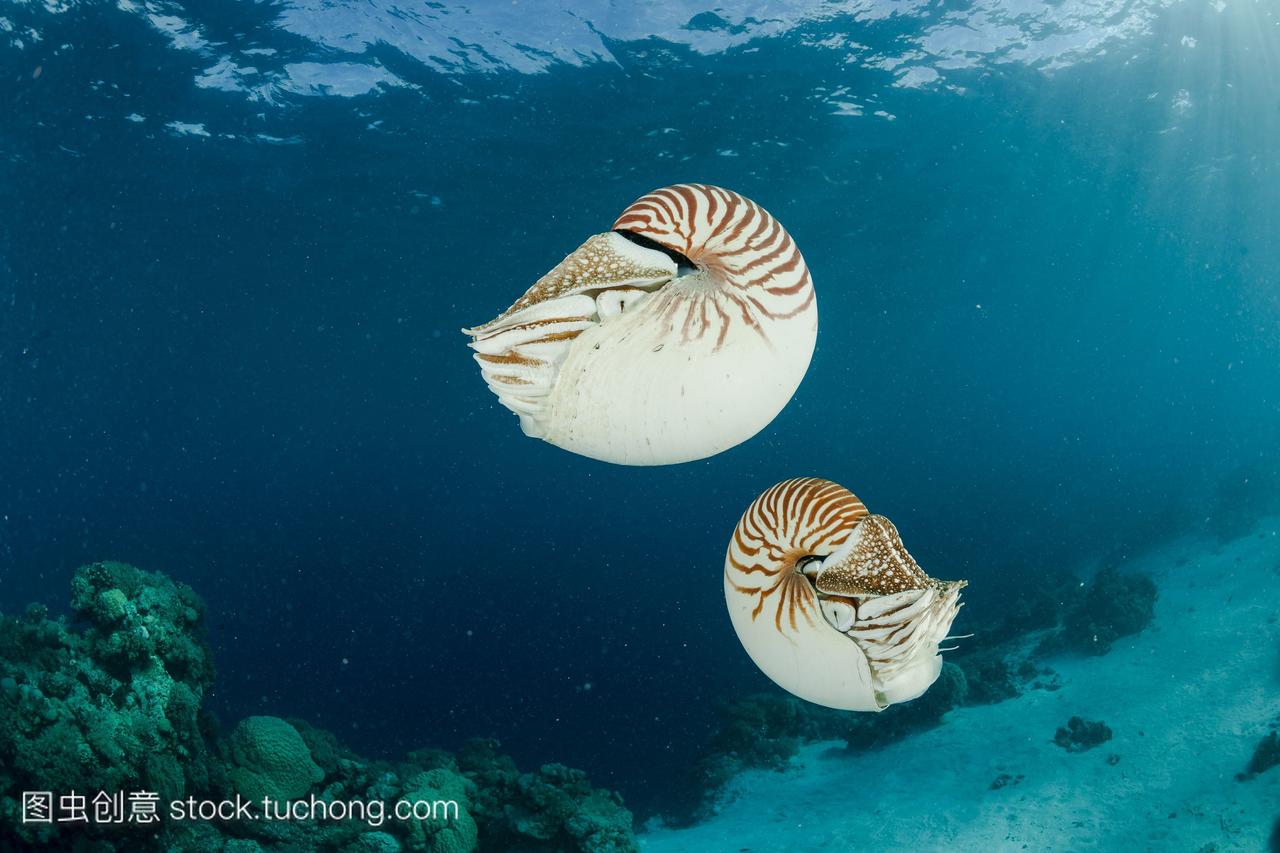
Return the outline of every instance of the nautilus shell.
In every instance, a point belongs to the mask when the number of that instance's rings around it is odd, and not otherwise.
[[[789,401],[807,370],[815,343],[817,316],[815,294],[805,262],[785,228],[759,205],[730,190],[699,184],[681,184],[650,192],[623,210],[608,232],[593,235],[494,320],[467,330],[485,381],[502,404],[517,414],[524,432],[576,453],[610,462],[638,465],[668,464],[708,457],[746,440],[767,425]]]
[[[843,487],[824,479],[807,478],[784,481],[765,491],[744,513],[729,544],[724,573],[725,595],[732,623],[751,659],[779,686],[808,701],[840,709],[872,712],[922,695],[938,676],[943,662],[938,651],[961,605],[958,598],[966,581],[939,581],[928,576],[904,548],[896,528],[886,517],[870,514],[860,500]]]

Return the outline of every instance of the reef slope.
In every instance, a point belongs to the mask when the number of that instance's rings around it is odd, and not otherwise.
[[[714,817],[688,828],[651,827],[639,839],[645,852],[945,849],[957,853],[1002,850],[1264,850],[1280,809],[1280,768],[1238,781],[1280,710],[1280,518],[1270,518],[1246,536],[1224,544],[1211,539],[1182,538],[1134,561],[1133,570],[1149,572],[1160,586],[1154,622],[1140,634],[1119,638],[1106,655],[1056,654],[1045,660],[1059,676],[1051,689],[1033,689],[1007,701],[952,709],[943,725],[869,751],[848,751],[838,741],[803,745],[784,771],[748,770],[737,775],[718,798]],[[1072,752],[1054,743],[1056,730],[1075,716],[1106,722],[1112,738]]]

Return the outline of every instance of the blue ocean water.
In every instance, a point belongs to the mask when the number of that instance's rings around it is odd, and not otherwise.
[[[958,630],[980,631],[1007,594],[1056,569],[1124,560],[1186,529],[1229,530],[1280,492],[1280,10],[1264,0],[1062,2],[616,3],[97,2],[0,0],[0,611],[35,601],[62,609],[71,570],[90,559],[118,558],[189,581],[208,602],[219,677],[212,705],[230,721],[254,713],[306,717],[371,756],[493,734],[526,765],[559,760],[620,791],[640,814],[661,808],[709,733],[717,700],[768,688],[729,628],[720,587],[725,544],[742,510],[766,486],[799,474],[836,479],[897,524],[917,560],[935,576],[970,579]],[[525,438],[479,379],[459,328],[487,320],[641,193],[679,180],[721,184],[751,196],[785,223],[813,271],[821,320],[815,361],[790,406],[756,439],[705,461],[648,470],[604,465]]]

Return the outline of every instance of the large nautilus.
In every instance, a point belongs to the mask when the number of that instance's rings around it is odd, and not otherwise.
[[[728,548],[724,576],[725,595],[733,626],[746,651],[761,670],[785,690],[814,703],[845,710],[874,711],[921,696],[938,677],[942,664],[939,647],[960,608],[959,595],[966,581],[938,581],[927,575],[905,549],[894,525],[883,516],[869,514],[862,502],[845,488],[823,479],[803,478],[782,482],[767,490],[743,513]]]
[[[683,184],[652,191],[623,210],[608,232],[591,236],[496,319],[467,330],[485,381],[503,405],[515,412],[525,433],[571,451],[605,461],[637,465],[669,464],[704,458],[741,443],[765,427],[789,401],[808,368],[816,338],[817,308],[809,273],[799,250],[781,224],[760,206],[735,192],[703,184]]]

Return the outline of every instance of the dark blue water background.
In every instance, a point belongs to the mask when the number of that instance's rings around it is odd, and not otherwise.
[[[834,36],[889,46],[974,6],[955,2],[880,21],[825,20],[710,54],[658,39],[607,42],[613,61],[547,64],[544,71],[441,72],[385,44],[363,54],[409,84],[351,97],[277,93],[269,104],[191,82],[211,64],[115,6],[89,3],[60,12],[0,2],[16,33],[32,25],[42,39],[0,51],[0,608],[13,613],[31,600],[64,607],[71,569],[88,559],[119,558],[191,582],[207,601],[220,675],[213,705],[227,723],[251,712],[303,716],[371,755],[494,733],[525,764],[554,760],[585,768],[643,809],[654,807],[706,736],[715,700],[768,686],[741,651],[722,610],[723,547],[742,509],[770,483],[810,473],[838,480],[897,523],[913,553],[932,574],[973,581],[959,629],[980,632],[1008,592],[1051,570],[1120,560],[1169,535],[1222,518],[1274,476],[1280,416],[1280,178],[1276,16],[1257,3],[1217,12],[1193,3],[1155,11],[1147,29],[1066,63],[980,61],[916,88],[813,43]],[[788,409],[757,439],[708,461],[660,469],[612,468],[525,438],[482,384],[458,327],[487,320],[640,193],[678,180],[720,183],[759,200],[785,223],[806,255],[819,291],[821,330],[811,372]],[[273,25],[282,6],[216,3],[180,10],[211,41],[325,61],[332,55]],[[865,106],[862,116],[834,115],[833,93]],[[204,136],[164,126],[170,119],[202,124]]]

